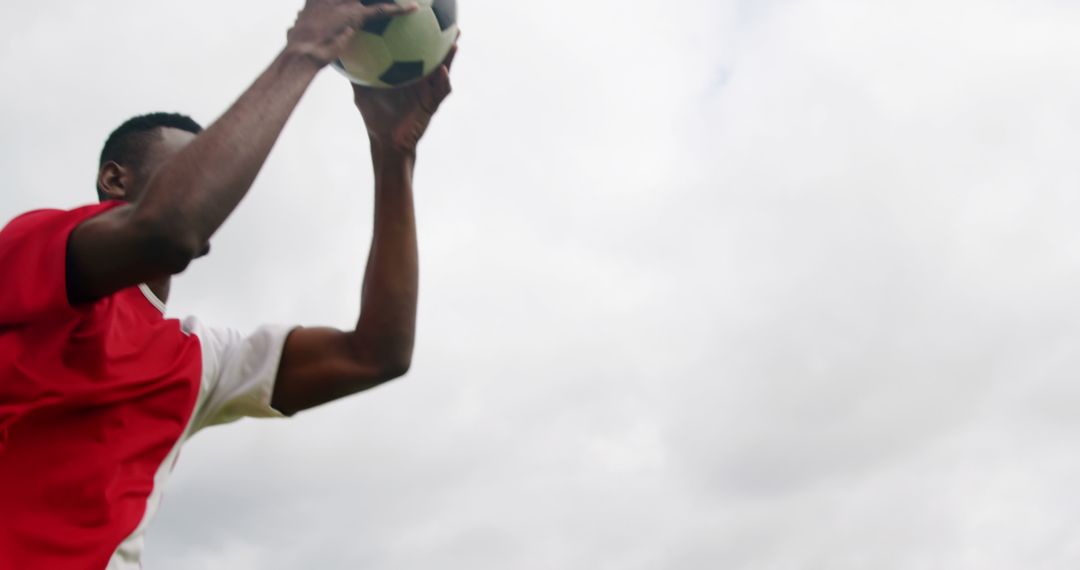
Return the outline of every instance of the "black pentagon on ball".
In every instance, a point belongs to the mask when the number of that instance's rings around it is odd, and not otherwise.
[[[392,19],[382,19],[380,20],[372,20],[364,23],[361,29],[366,32],[376,35],[381,36],[385,33]],[[363,5],[368,6],[383,4],[396,4],[395,0],[359,0]]]
[[[379,79],[386,84],[393,86],[401,85],[420,78],[423,76],[423,61],[397,61],[388,70],[381,75]]]
[[[442,31],[446,30],[457,23],[456,0],[433,0],[432,9],[436,17]]]

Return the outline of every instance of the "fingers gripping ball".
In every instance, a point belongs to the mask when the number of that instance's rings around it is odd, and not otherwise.
[[[435,71],[446,57],[458,34],[456,0],[361,0],[364,5],[395,4],[407,5],[415,1],[419,9],[407,15],[367,22],[354,36],[346,50],[333,65],[339,71],[355,83],[371,87],[390,88],[409,84]]]

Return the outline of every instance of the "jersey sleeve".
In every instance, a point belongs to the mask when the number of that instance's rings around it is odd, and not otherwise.
[[[37,210],[15,218],[0,233],[0,274],[3,278],[3,284],[0,288],[0,327],[18,325],[46,318],[75,314],[76,310],[69,303],[67,295],[67,277],[66,262],[68,240],[71,233],[80,223],[118,204],[107,203],[70,210]]]
[[[234,329],[207,326],[192,317],[182,323],[185,330],[197,336],[201,345],[203,365],[201,392],[193,421],[192,434],[203,428],[235,421],[244,417],[279,418],[286,416],[270,406],[275,382],[285,342],[293,327],[269,325],[261,327],[248,336]]]

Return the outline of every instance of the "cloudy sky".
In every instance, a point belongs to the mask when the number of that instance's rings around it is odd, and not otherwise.
[[[462,50],[454,71],[455,91],[422,145],[416,185],[422,241],[422,299],[414,370],[404,380],[286,421],[247,421],[201,433],[186,448],[149,538],[146,568],[446,570],[925,569],[1073,569],[1080,559],[1080,124],[1080,4],[1063,0],[688,0],[680,3],[462,0]],[[180,109],[209,124],[280,50],[300,1],[103,0],[92,3],[9,3],[0,22],[0,169],[6,186],[0,219],[37,207],[72,207],[92,200],[96,155],[109,131],[133,113]],[[360,123],[343,79],[328,71],[310,89],[247,201],[214,239],[214,252],[177,280],[169,312],[248,330],[264,322],[350,326],[355,319],[371,214],[371,176]]]

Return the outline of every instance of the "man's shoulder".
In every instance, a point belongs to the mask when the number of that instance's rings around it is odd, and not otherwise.
[[[56,222],[88,218],[121,205],[121,202],[111,201],[102,203],[88,204],[70,209],[44,208],[27,211],[16,216],[6,223],[0,230],[0,234],[19,233]]]
[[[6,223],[0,231],[0,233],[8,233],[24,229],[28,226],[35,225],[67,214],[70,210],[47,208],[49,209],[38,209],[25,212],[16,216]]]

